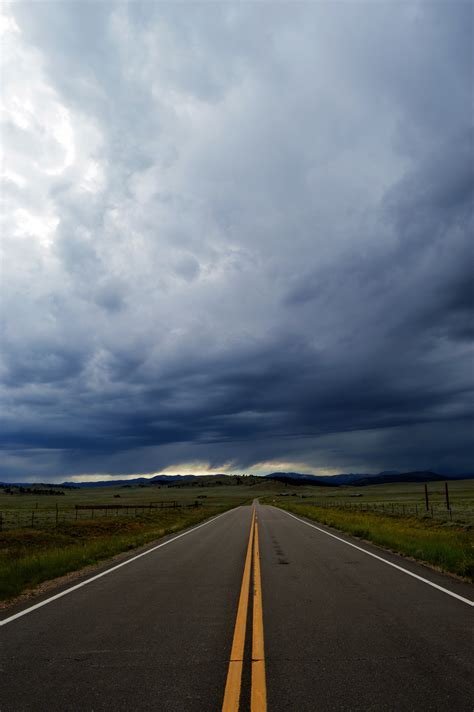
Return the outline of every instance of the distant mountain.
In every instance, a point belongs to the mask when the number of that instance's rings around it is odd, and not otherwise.
[[[46,487],[67,488],[71,489],[76,488],[94,488],[124,486],[148,486],[164,484],[175,485],[197,482],[201,483],[219,481],[227,477],[233,477],[233,475],[220,474],[206,475],[190,475],[158,475],[151,477],[140,477],[128,479],[105,480],[76,482],[49,483],[23,482],[4,483],[0,482],[0,488],[13,486],[24,487],[30,487],[33,485],[37,487]]]
[[[199,476],[191,475],[158,475],[151,478],[141,477],[130,479],[104,480],[99,481],[79,482],[70,483],[65,482],[58,486],[68,486],[72,485],[79,488],[90,487],[125,486],[124,485],[136,486],[141,485],[163,484],[167,484],[197,479]]]
[[[274,472],[264,476],[260,479],[269,479],[293,485],[337,486],[342,485],[360,486],[401,482],[420,482],[474,479],[474,473],[467,473],[452,475],[443,475],[430,471],[412,471],[403,473],[388,470],[376,474],[362,473],[348,473],[331,476],[327,475],[323,476],[294,472]],[[151,478],[143,477],[128,479],[105,480],[82,482],[43,483],[31,482],[0,482],[0,489],[13,486],[20,487],[34,487],[77,488],[90,488],[122,486],[149,486],[165,484],[175,486],[198,483],[203,484],[224,484],[226,479],[236,476],[223,474],[207,475],[181,475],[157,475]],[[253,484],[261,478],[255,476],[251,476]],[[238,475],[236,479],[242,484],[244,479]]]
[[[305,485],[318,486],[336,486],[340,483],[329,481],[333,478],[329,478],[290,472],[289,473],[283,472],[275,472],[265,476],[265,478],[295,486]]]
[[[469,479],[474,479],[474,473],[454,475],[443,475],[430,471],[412,471],[403,473],[391,470],[393,471],[385,471],[375,474],[352,473],[342,474],[331,476],[321,476],[302,473],[290,472],[274,472],[264,476],[267,478],[294,484],[311,484],[328,486],[347,485],[360,486],[391,483],[402,482],[418,482],[439,481]]]
[[[392,474],[382,473],[370,478],[362,478],[353,482],[354,486],[362,486],[372,484],[383,484],[405,482],[419,482],[442,481],[446,481],[446,479],[452,479],[430,471],[414,471],[412,472]]]

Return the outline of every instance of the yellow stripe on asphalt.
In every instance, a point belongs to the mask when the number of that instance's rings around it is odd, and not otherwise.
[[[249,595],[251,565],[255,520],[255,509],[253,509],[250,532],[245,562],[234,633],[223,704],[222,712],[238,712],[239,708],[244,652],[247,618]]]
[[[254,575],[253,586],[254,590],[253,605],[253,621],[251,687],[251,712],[266,712],[267,707],[266,698],[266,687],[264,641],[263,614],[259,543],[258,530],[258,522],[255,522],[254,543],[253,571]]]

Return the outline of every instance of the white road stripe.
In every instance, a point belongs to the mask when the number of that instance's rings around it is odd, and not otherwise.
[[[153,552],[213,522],[228,513],[234,511],[241,507],[237,507],[226,511],[209,520],[194,527],[133,557],[102,572],[88,579],[23,610],[1,621],[0,626],[2,626],[24,616],[29,613],[73,592],[78,589],[91,583],[96,580]]]
[[[412,577],[421,581],[426,584],[471,606],[474,606],[474,602],[439,585],[410,571],[375,554],[338,536],[331,533],[294,515],[287,511],[279,508],[277,509],[282,512],[295,519],[299,522],[315,529],[322,533],[339,541],[368,555]]]

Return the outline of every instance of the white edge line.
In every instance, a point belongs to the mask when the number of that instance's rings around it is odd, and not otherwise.
[[[376,559],[406,574],[423,582],[428,585],[441,591],[446,594],[451,596],[471,606],[474,606],[474,602],[439,585],[410,571],[375,554],[342,538],[298,517],[283,509],[277,508],[281,511],[300,522],[323,533]]]
[[[69,594],[78,589],[89,584],[98,579],[109,574],[114,571],[133,562],[140,558],[149,554],[213,522],[228,513],[234,511],[240,507],[235,507],[224,512],[184,532],[133,557],[71,587],[42,601],[0,621],[0,626],[5,625],[64,596]]]

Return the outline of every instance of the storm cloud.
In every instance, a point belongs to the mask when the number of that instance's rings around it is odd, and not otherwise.
[[[284,465],[316,472],[428,467],[447,472],[472,471],[472,257],[474,165],[472,111],[473,4],[426,1],[405,3],[11,3],[2,16],[3,48],[2,200],[4,209],[1,302],[2,454],[0,480],[58,480],[75,475],[132,474],[176,470],[268,471]]]

